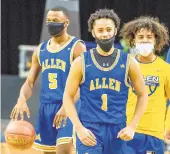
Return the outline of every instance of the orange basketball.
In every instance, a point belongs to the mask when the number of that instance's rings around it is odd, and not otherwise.
[[[26,121],[22,121],[21,120],[17,121],[10,121],[10,122],[7,127],[5,131],[5,139],[7,144],[15,148],[20,149],[26,149],[31,147],[34,142],[36,134],[35,135],[35,130],[32,124]]]

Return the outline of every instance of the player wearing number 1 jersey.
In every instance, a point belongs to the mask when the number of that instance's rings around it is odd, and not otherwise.
[[[135,60],[131,58],[128,54],[114,48],[113,45],[115,36],[119,27],[119,18],[113,10],[101,9],[92,14],[89,20],[89,29],[97,43],[97,47],[87,52],[83,53],[81,57],[77,58],[72,64],[66,84],[63,100],[65,109],[76,130],[78,138],[77,139],[77,153],[80,154],[134,154],[127,148],[125,140],[131,140],[133,137],[135,128],[141,117],[145,109],[147,102],[147,95],[145,91],[143,79],[138,66]],[[138,101],[134,118],[128,126],[126,126],[126,106],[128,94],[128,86],[129,88],[128,78],[131,79],[137,91]],[[74,96],[78,88],[80,86],[80,91],[81,107],[79,113],[79,118],[76,112],[74,104]]]
[[[83,42],[75,37],[71,36],[67,33],[67,28],[69,24],[69,20],[66,13],[64,9],[61,8],[57,9],[53,9],[49,11],[46,18],[47,22],[48,30],[52,37],[48,40],[40,44],[35,52],[34,52],[32,60],[32,66],[29,74],[26,81],[21,89],[20,95],[18,101],[11,114],[11,118],[17,119],[19,114],[23,120],[23,111],[26,111],[29,116],[29,110],[27,106],[26,102],[31,96],[33,88],[39,72],[41,71],[42,77],[42,87],[40,97],[40,103],[39,114],[36,126],[36,137],[35,144],[32,146],[37,149],[44,151],[45,154],[49,153],[52,154],[56,153],[59,154],[69,154],[73,151],[71,150],[72,144],[72,131],[73,133],[72,125],[69,119],[67,117],[66,126],[62,128],[56,129],[55,125],[58,127],[64,117],[64,109],[62,106],[62,102],[65,85],[72,61],[84,51],[86,50]]]

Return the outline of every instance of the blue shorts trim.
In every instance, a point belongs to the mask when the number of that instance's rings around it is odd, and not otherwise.
[[[32,148],[40,151],[49,152],[55,152],[56,150],[56,146],[49,146],[41,144],[34,142],[33,146],[32,147]]]

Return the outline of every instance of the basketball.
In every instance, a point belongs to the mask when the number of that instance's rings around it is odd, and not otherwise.
[[[20,121],[10,121],[10,122],[7,127],[5,131],[5,139],[7,144],[15,148],[20,149],[26,149],[31,147],[34,142],[35,138],[36,134],[35,136],[35,131],[33,125],[27,121],[23,121],[19,120]]]

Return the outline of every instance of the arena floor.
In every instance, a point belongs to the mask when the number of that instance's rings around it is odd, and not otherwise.
[[[27,150],[22,151],[11,148],[10,149],[6,143],[1,143],[1,154],[42,154],[44,153],[35,150],[31,148]]]
[[[6,143],[1,143],[1,152],[0,153],[3,154],[43,154],[43,152],[39,151],[36,150],[31,148],[27,150],[23,150],[25,151],[21,150],[23,151],[19,150],[9,147],[8,146]],[[72,154],[76,154],[76,153],[74,149]]]
[[[5,143],[1,143],[1,154],[43,154],[43,152],[37,151],[31,148],[27,150],[23,151],[15,150],[17,149],[8,148],[8,147]],[[165,154],[170,154],[170,152],[165,152]],[[74,150],[72,154],[76,154]]]

